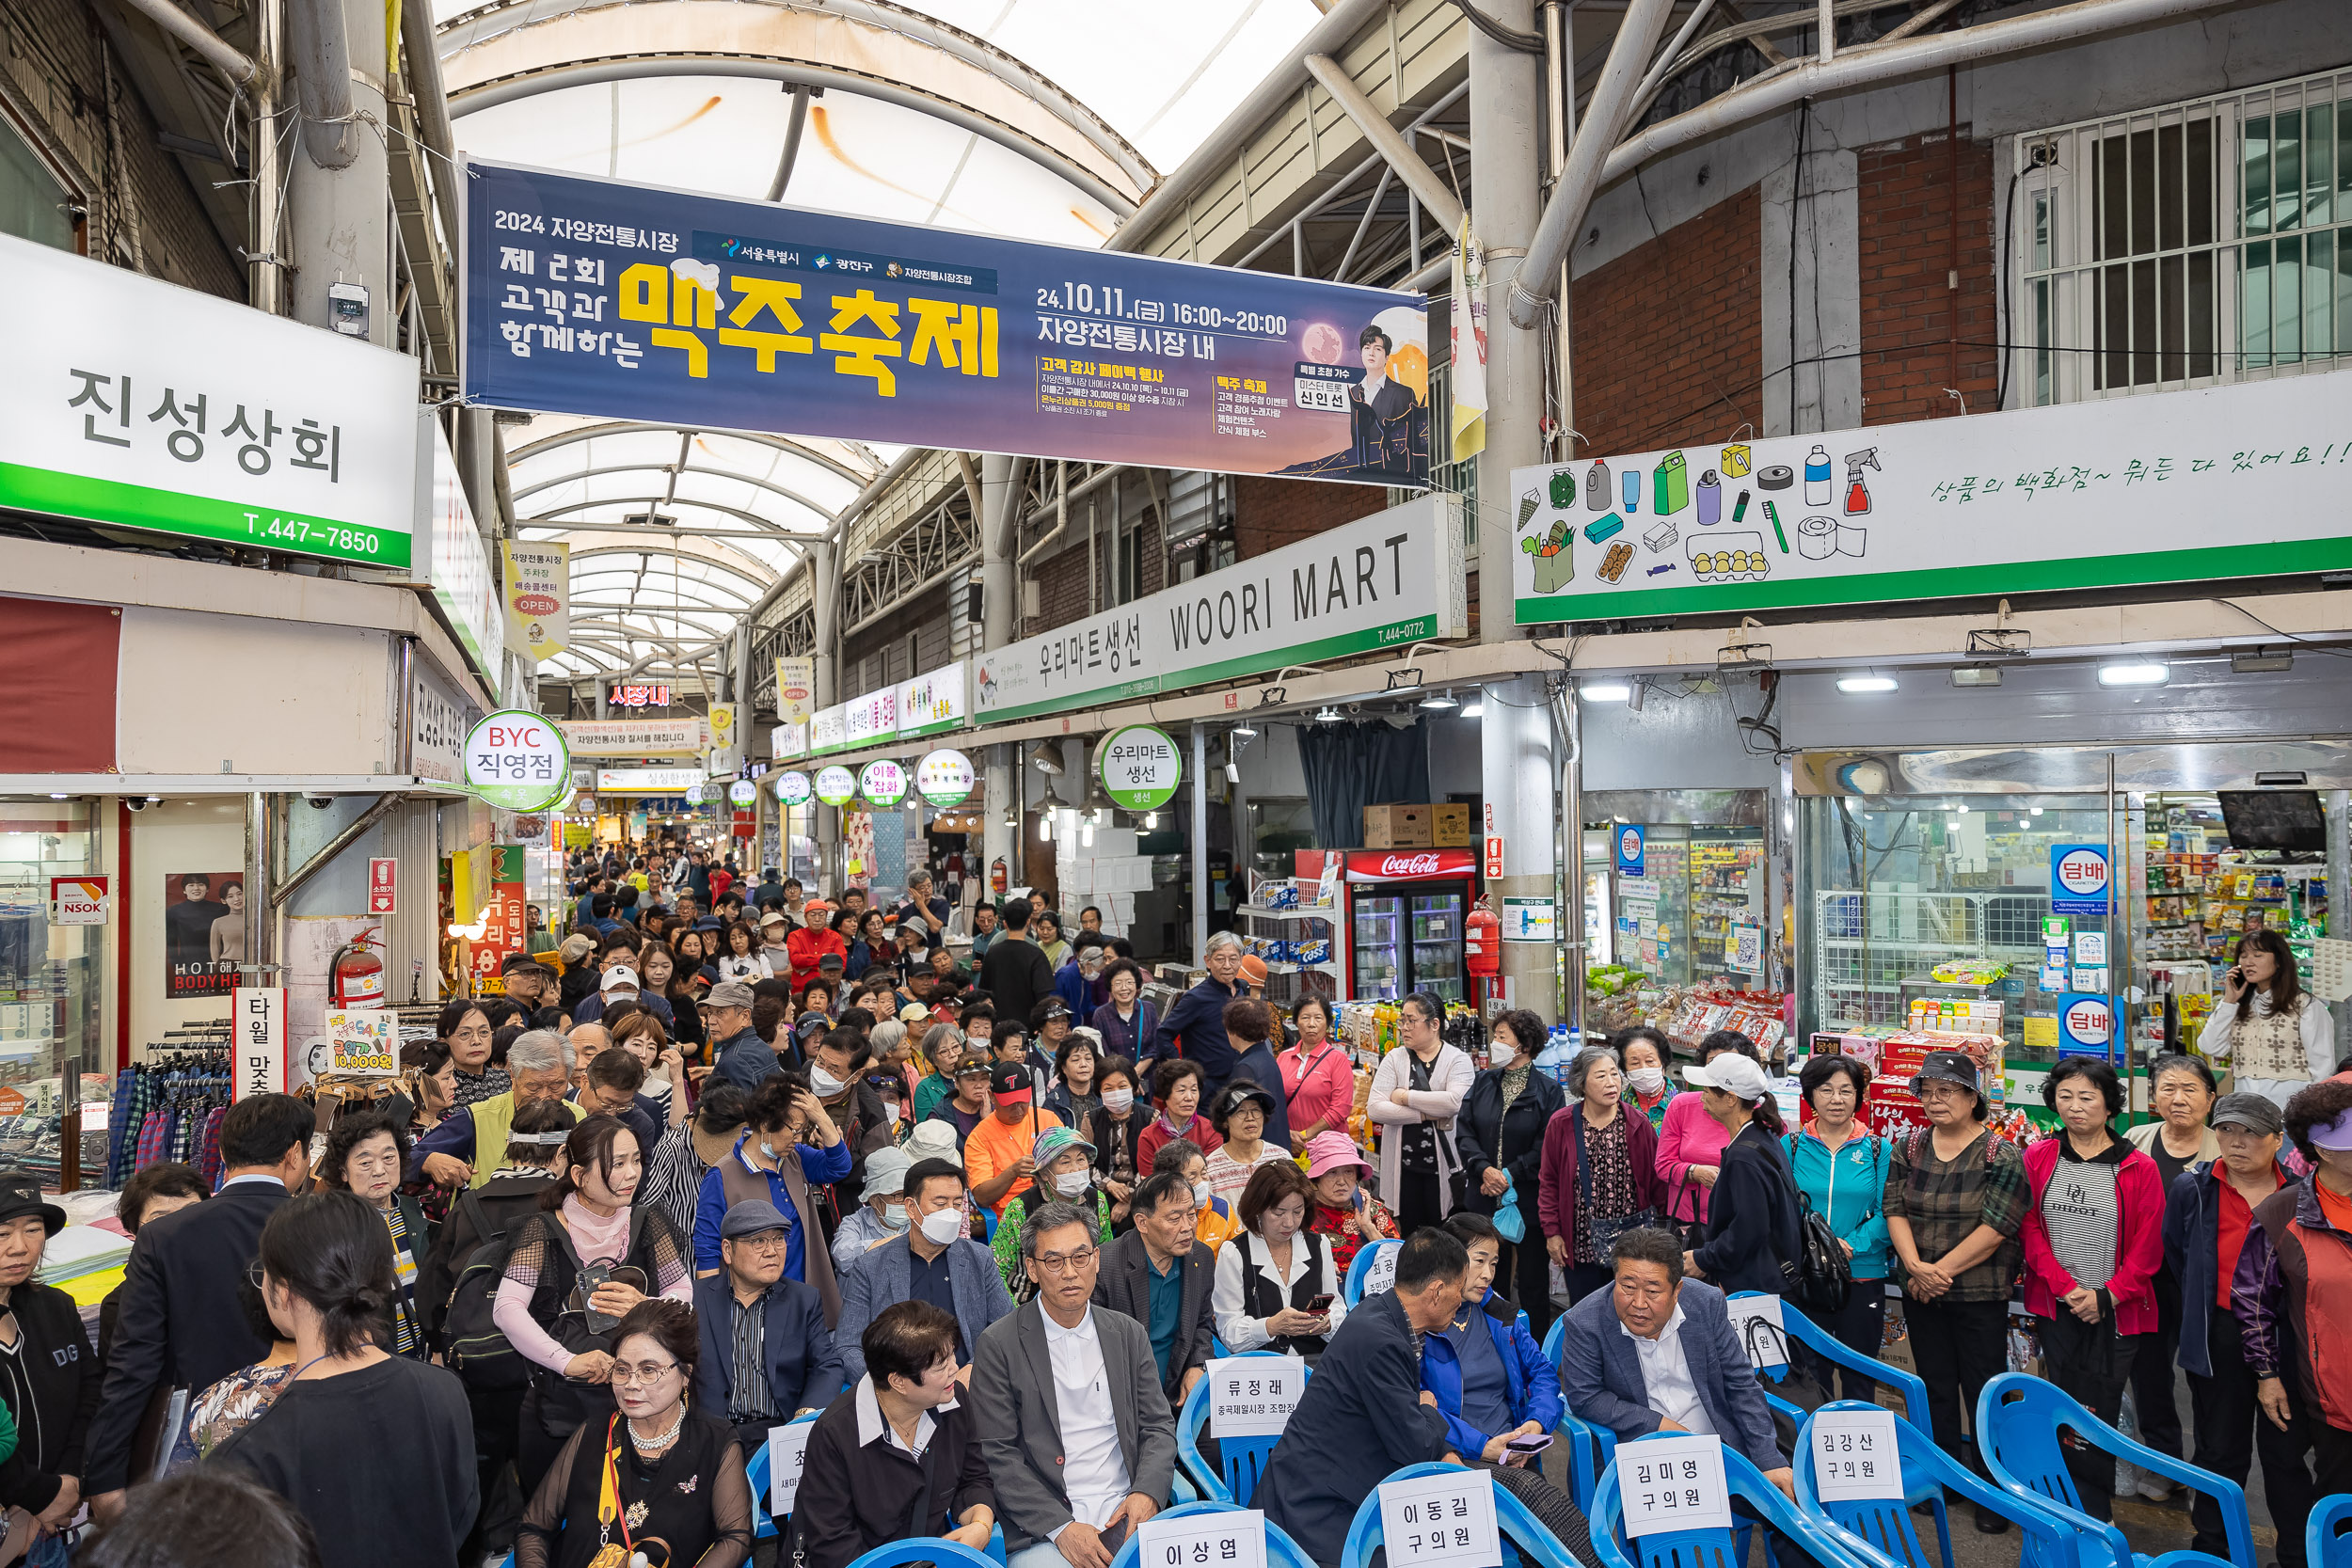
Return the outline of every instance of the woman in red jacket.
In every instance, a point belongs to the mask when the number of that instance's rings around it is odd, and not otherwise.
[[[1539,1164],[1537,1216],[1549,1259],[1562,1266],[1571,1305],[1609,1283],[1613,1276],[1608,1247],[1621,1230],[1654,1222],[1667,1196],[1660,1174],[1656,1136],[1645,1116],[1628,1112],[1622,1095],[1624,1080],[1617,1057],[1609,1047],[1584,1049],[1571,1063],[1566,1081],[1571,1101],[1549,1117],[1543,1136]]]
[[[2115,1423],[2137,1350],[2158,1327],[2153,1280],[2162,1262],[2162,1227],[2165,1201],[2160,1176],[2152,1158],[2113,1135],[2109,1122],[2123,1108],[2122,1085],[2105,1060],[2076,1055],[2058,1061],[2044,1083],[2044,1101],[2063,1123],[2059,1132],[2028,1147],[2023,1157],[2031,1197],[2022,1227],[2026,1307],[2036,1318],[2046,1377],[2102,1420]],[[2085,1513],[2108,1520],[2114,1461],[2099,1449],[2068,1448],[2068,1460]]]

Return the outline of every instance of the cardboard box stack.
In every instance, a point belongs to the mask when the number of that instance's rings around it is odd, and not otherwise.
[[[1137,832],[1133,828],[1094,827],[1091,845],[1083,843],[1076,813],[1065,812],[1057,826],[1057,874],[1066,930],[1075,930],[1079,911],[1090,905],[1101,909],[1105,935],[1125,935],[1135,917],[1136,894],[1152,887],[1152,859],[1137,851]]]

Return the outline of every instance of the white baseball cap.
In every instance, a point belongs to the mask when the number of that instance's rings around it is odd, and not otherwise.
[[[1713,1087],[1734,1095],[1743,1101],[1754,1103],[1770,1095],[1770,1082],[1761,1067],[1747,1057],[1734,1051],[1719,1052],[1707,1066],[1694,1066],[1684,1069],[1684,1079],[1687,1085],[1695,1088]]]
[[[639,978],[635,971],[627,964],[614,966],[605,971],[600,983],[600,991],[607,992],[625,988],[632,990],[639,990]]]

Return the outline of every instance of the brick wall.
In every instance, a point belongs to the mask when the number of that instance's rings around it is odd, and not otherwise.
[[[246,297],[245,275],[202,210],[178,160],[156,144],[157,126],[86,6],[74,0],[8,0],[0,5],[0,90],[49,153],[66,164],[89,208],[87,253],[101,260],[127,262],[141,272],[231,299]],[[108,111],[109,85],[112,98],[111,138]]]
[[[1384,509],[1388,504],[1386,489],[1378,486],[1252,476],[1237,478],[1234,482],[1235,531],[1238,559],[1247,560],[1338,527]]]
[[[1579,453],[1632,452],[1728,436],[1745,422],[1761,431],[1760,187],[1751,186],[1651,241],[1574,280],[1571,303],[1576,428],[1582,434]]]
[[[1032,563],[1028,572],[1038,585],[1040,613],[1019,622],[1018,637],[1035,636],[1084,617],[1089,608],[1089,548],[1082,531],[1072,546]],[[1157,513],[1153,510],[1140,531],[1139,597],[1158,592],[1167,582],[1167,562]],[[1100,574],[1100,600],[1107,607],[1114,580],[1115,538],[1106,507],[1095,547],[1096,571]],[[1073,529],[1077,526],[1074,506]]]
[[[1960,411],[1944,388],[1959,388],[1972,412],[1991,410],[1996,394],[1997,355],[1989,346],[1950,347],[1954,338],[1968,345],[1987,345],[1997,339],[1997,304],[1993,236],[1994,176],[1991,144],[1970,140],[1964,126],[1957,150],[1958,186],[1955,203],[1952,143],[1943,131],[1857,151],[1858,244],[1864,423],[1874,424],[1939,417]],[[1958,225],[1958,323],[1954,325],[1952,227]]]

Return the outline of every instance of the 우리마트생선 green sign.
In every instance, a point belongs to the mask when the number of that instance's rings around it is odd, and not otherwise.
[[[1172,799],[1182,782],[1182,759],[1177,743],[1164,732],[1148,725],[1133,725],[1107,736],[1097,747],[1098,777],[1118,808],[1137,812],[1156,810]]]

